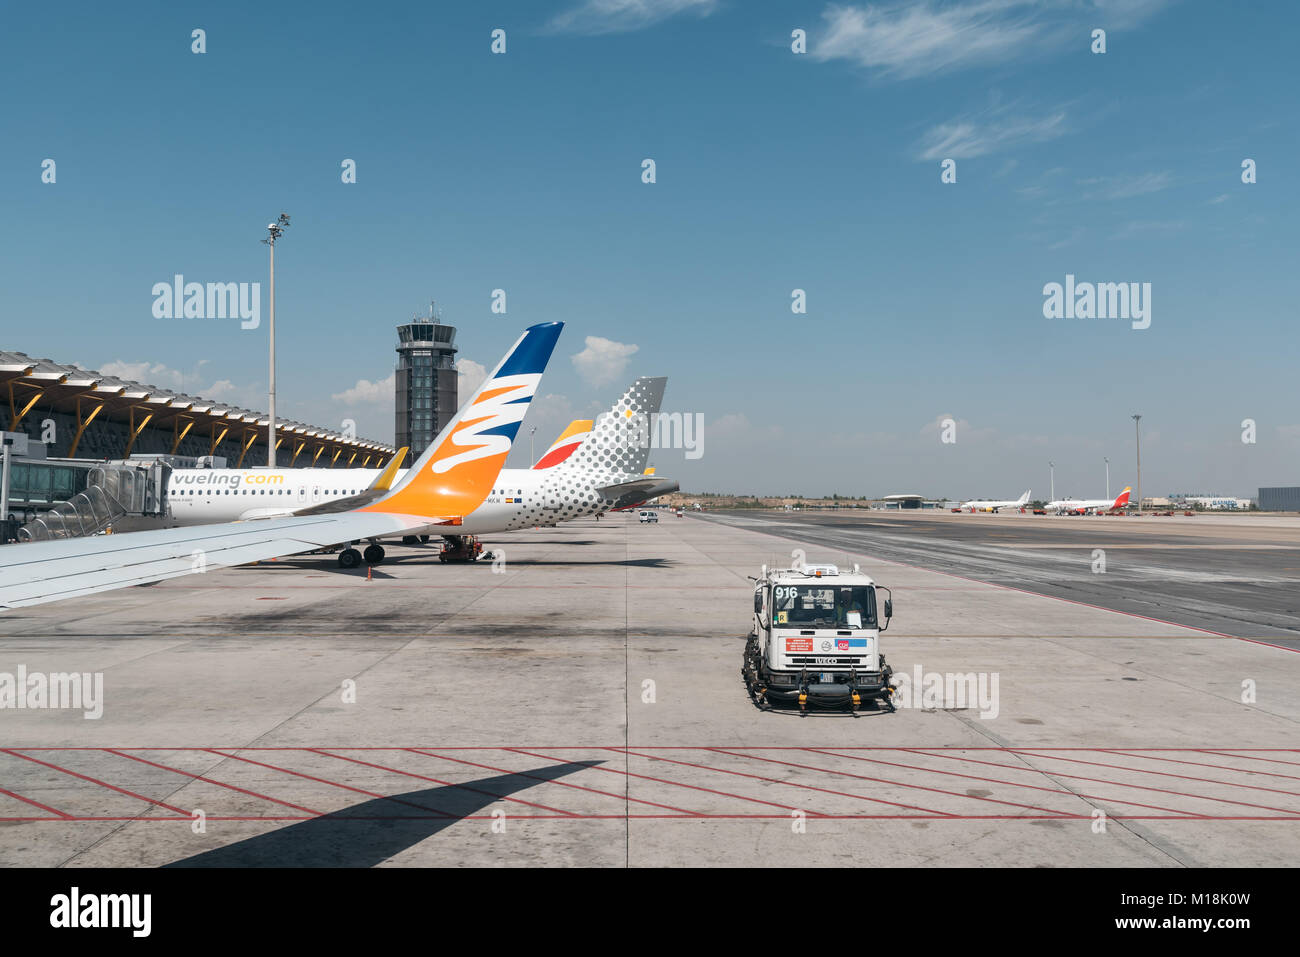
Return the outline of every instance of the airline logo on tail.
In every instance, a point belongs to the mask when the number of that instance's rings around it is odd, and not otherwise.
[[[594,420],[574,420],[532,468],[537,470],[550,468],[568,459],[591,433]]]
[[[444,442],[440,444],[431,464],[433,473],[443,474],[463,464],[499,455],[503,463],[541,379],[541,373],[494,378],[491,389],[479,392],[468,407],[467,412]]]
[[[555,321],[528,328],[498,366],[435,439],[389,496],[361,510],[404,514],[433,518],[447,518],[467,515],[484,502],[502,468],[564,324]]]
[[[1127,505],[1130,499],[1131,487],[1126,487],[1115,500],[1111,507],[1113,509],[1120,509]]]

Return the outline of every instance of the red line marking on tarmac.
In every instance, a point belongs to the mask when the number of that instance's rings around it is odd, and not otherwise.
[[[320,811],[275,798],[221,781],[135,756],[124,752],[112,749],[104,749],[106,752],[196,780],[214,784],[241,793],[315,815],[321,815]]]
[[[1152,791],[1201,800],[1206,800],[1287,813],[1300,813],[1297,808],[1282,808],[1223,798],[1177,791],[1146,785],[1137,785],[1116,781],[1107,781],[1113,785]],[[1052,760],[1131,771],[1140,774],[1161,773],[1159,772],[1144,772],[1138,769],[1104,763],[1037,753],[1029,749],[1012,749],[1014,753],[1042,759]],[[1066,778],[1070,775],[1060,775]],[[1222,784],[1227,782],[1212,782]]]
[[[755,814],[712,814],[701,813],[689,815],[669,814],[609,814],[511,815],[513,821],[546,820],[651,820],[674,821],[700,820],[713,821],[789,821],[789,815]],[[1064,820],[1058,815],[836,814],[813,814],[818,820],[838,821],[923,820],[1020,822],[1042,820]],[[1145,815],[1112,815],[1109,819],[1116,821],[1270,822],[1300,820],[1300,816],[1223,816],[1209,817],[1185,814]],[[134,822],[192,822],[192,817],[126,816],[82,816],[63,818],[37,817],[0,817],[0,822],[29,823]],[[319,820],[321,816],[231,816],[209,815],[207,821],[278,822],[298,822]],[[369,815],[336,818],[338,822],[409,820],[443,820],[432,815],[381,816]],[[490,821],[494,819],[487,815],[467,815],[456,820]]]
[[[306,750],[340,760],[358,764],[451,787],[458,788],[493,797],[498,800],[521,804],[569,817],[577,816],[565,810],[504,795],[500,795],[483,789],[422,775],[412,772],[344,756],[320,749],[310,748]]]
[[[554,750],[599,751],[610,750],[608,745],[522,745],[481,744],[466,746],[437,746],[437,751],[511,751],[526,747]],[[865,746],[839,747],[839,751],[910,751],[923,750],[927,752],[952,751],[983,751],[1006,752],[1014,749],[998,746],[975,746],[953,745],[929,747],[922,749],[893,746]],[[427,745],[395,745],[381,746],[321,745],[331,751],[404,751],[422,748],[435,750]],[[269,746],[221,745],[212,747],[228,750],[283,752],[299,752],[315,750],[298,746]],[[1191,747],[1122,748],[1129,753],[1219,753],[1212,749]],[[1300,748],[1280,748],[1218,749],[1226,756],[1248,757],[1248,753],[1282,753],[1300,755]],[[206,751],[212,748],[196,746],[159,746],[125,747],[119,745],[117,749],[137,752],[150,751]],[[104,751],[103,747],[73,746],[30,746],[15,749],[27,752],[60,751]],[[706,750],[717,745],[637,746],[642,751]],[[766,745],[748,745],[745,750],[781,751],[803,751],[816,750],[810,746]],[[1052,747],[1044,749],[1056,752],[1097,752],[1109,749],[1095,747]]]
[[[1248,754],[1241,754],[1230,752],[1223,752],[1206,749],[1192,749],[1208,754],[1213,754],[1228,757],[1241,757],[1250,760],[1281,764],[1292,766],[1300,766],[1300,763],[1266,758],[1254,757]]]
[[[1257,770],[1170,758],[1159,757],[1153,755],[1134,753],[1132,749],[1125,750],[1117,749],[1097,749],[1103,753],[1111,753],[1122,756],[1138,758],[1146,760],[1161,761],[1208,768],[1233,771],[1244,774],[1278,777],[1293,780],[1300,780],[1298,776],[1269,771]]]
[[[1036,768],[1019,765],[1008,765],[965,757],[943,754],[933,754],[921,749],[903,749],[918,754],[943,758],[949,760],[963,761],[1010,770],[1035,774],[1041,777],[1053,774],[1059,777],[1090,781],[1094,783],[1117,783],[1103,780],[1055,772],[1046,772]],[[1214,819],[1212,815],[1197,814],[1178,809],[1098,795],[1079,792],[1078,797],[1086,799],[1164,811],[1177,815],[1186,814],[1193,818]]]
[[[930,814],[953,816],[950,812],[945,812],[923,807],[891,801],[885,799],[853,794],[820,787],[756,775],[708,765],[704,765],[667,758],[659,758],[652,755],[646,755],[624,748],[609,748],[612,750],[630,754],[640,757],[662,761],[753,779],[795,787],[808,790],[898,807]]]
[[[800,810],[793,806],[704,787],[650,776],[615,768],[607,768],[602,766],[591,769],[628,777],[642,779],[740,800],[780,808],[787,811]],[[506,750],[548,760],[561,760],[554,756],[508,747]],[[608,750],[617,751],[617,748],[602,748],[593,750]]]
[[[213,749],[203,749],[210,753],[295,776],[373,797],[386,799],[396,803],[439,814],[446,819],[455,817],[445,812],[413,802],[361,788],[356,787],[263,762],[256,761],[233,754],[229,754]]]
[[[632,801],[677,812],[686,815],[696,813],[668,805],[584,786],[561,780],[547,778],[533,773],[512,771],[510,769],[456,758],[421,749],[404,749],[411,752],[467,765],[509,774],[515,774],[548,783],[560,784],[574,789],[616,798],[621,801]]]
[[[3,748],[0,752],[9,754],[50,768],[80,779],[85,780],[117,792],[146,802],[186,816],[186,820],[192,820],[192,815],[186,810],[178,808],[159,800],[155,800],[109,783],[30,756],[11,749]],[[103,750],[101,749],[77,749],[81,750]]]
[[[746,758],[843,776],[900,787],[917,789],[969,799],[979,800],[1054,814],[1061,817],[1078,818],[1085,816],[1074,812],[1057,811],[1049,808],[969,794],[938,788],[855,774],[851,772],[783,761],[751,754],[738,753],[719,748],[709,748],[711,752]],[[919,766],[915,769],[934,773]],[[1069,793],[1061,790],[1055,793]]]
[[[42,803],[0,787],[0,792],[23,802],[50,812],[57,815],[61,818],[72,819],[72,816]]]

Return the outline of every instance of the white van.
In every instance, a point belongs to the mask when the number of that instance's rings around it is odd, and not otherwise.
[[[639,512],[639,523],[658,523],[658,516],[656,512],[647,510],[643,510]]]

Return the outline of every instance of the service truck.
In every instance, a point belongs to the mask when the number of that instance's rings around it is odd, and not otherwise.
[[[879,648],[879,635],[887,628],[893,612],[890,589],[878,585],[856,565],[846,575],[836,565],[822,564],[775,571],[763,566],[761,576],[754,579],[753,630],[747,641],[742,672],[754,703],[766,710],[777,704],[796,706],[805,714],[810,706],[845,708],[855,712],[865,703],[880,702],[893,712],[890,681],[892,672]],[[885,592],[883,603],[877,601],[877,590]]]

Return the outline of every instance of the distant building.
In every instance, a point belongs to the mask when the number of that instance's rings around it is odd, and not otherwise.
[[[418,317],[397,327],[399,340],[396,350],[398,354],[395,381],[395,446],[410,446],[408,464],[424,452],[458,409],[458,375],[455,365],[456,347],[454,343],[456,328],[439,322],[434,307],[429,318]]]
[[[1300,511],[1300,486],[1293,486],[1289,487],[1262,487],[1258,489],[1258,506],[1260,510],[1269,511]]]

